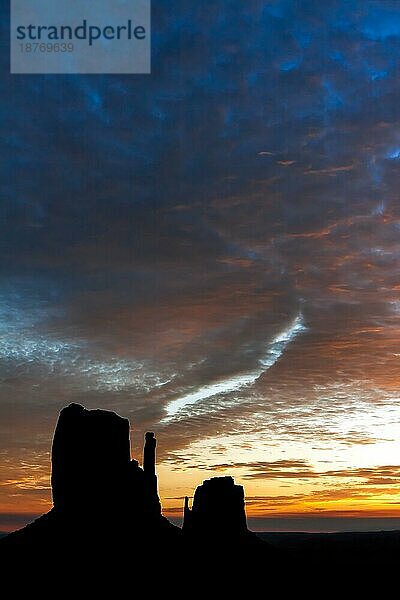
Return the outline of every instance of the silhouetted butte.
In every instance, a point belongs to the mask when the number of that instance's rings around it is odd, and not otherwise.
[[[54,435],[52,450],[52,473],[51,480],[54,506],[51,511],[23,529],[8,536],[4,541],[8,547],[42,549],[48,553],[70,551],[74,554],[123,554],[128,543],[133,554],[144,545],[157,543],[160,547],[175,545],[179,542],[181,531],[161,515],[161,507],[158,495],[155,462],[156,441],[153,433],[147,433],[144,449],[143,469],[137,461],[130,458],[129,421],[112,412],[101,410],[88,410],[77,404],[72,404],[61,411]]]

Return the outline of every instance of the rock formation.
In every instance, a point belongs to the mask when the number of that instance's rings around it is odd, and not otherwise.
[[[54,508],[64,514],[89,513],[93,516],[102,513],[115,514],[122,518],[131,520],[133,514],[140,514],[142,519],[157,519],[161,514],[161,508],[158,496],[155,457],[156,440],[153,433],[147,433],[144,451],[143,469],[139,467],[138,461],[130,459],[129,421],[112,412],[101,410],[87,410],[76,404],[72,404],[61,411],[54,435],[52,451],[52,488]]]
[[[156,473],[156,459],[155,455],[156,449],[156,440],[153,432],[147,432],[145,435],[145,442],[143,456],[144,490],[145,488],[145,506],[144,508],[145,512],[149,512],[154,515],[161,514],[161,507],[158,495],[158,485]]]
[[[160,546],[176,544],[181,531],[162,516],[158,492],[155,460],[156,440],[153,433],[146,433],[142,470],[137,461],[130,458],[129,421],[112,412],[101,410],[87,410],[78,404],[72,404],[61,411],[54,435],[52,450],[52,471],[51,480],[54,507],[51,511],[30,525],[6,538],[7,544],[40,548],[45,547],[59,552],[74,547],[74,552],[100,552],[103,547],[114,547],[116,552],[122,552],[128,543],[141,546],[157,542]]]
[[[85,506],[95,510],[120,503],[123,499],[129,473],[130,459],[129,421],[112,412],[101,410],[87,410],[76,404],[72,404],[61,411],[55,431],[52,448],[52,474],[51,478],[54,507],[63,511],[82,510]]]
[[[183,531],[188,538],[197,541],[209,541],[216,540],[220,543],[231,541],[255,540],[255,536],[247,529],[243,487],[235,484],[232,477],[217,477],[206,480],[196,490],[191,511],[189,507],[188,498],[185,498]]]
[[[184,554],[189,562],[210,555],[203,550],[209,544],[214,547],[238,548],[242,542],[254,541],[255,536],[247,530],[243,487],[234,484],[232,477],[212,478],[196,489],[192,511],[186,498],[185,505],[184,535],[162,515],[158,492],[156,469],[156,440],[153,432],[146,433],[143,455],[143,469],[130,455],[129,421],[112,412],[101,410],[88,410],[77,404],[72,404],[61,411],[54,435],[52,450],[52,473],[51,478],[54,507],[51,511],[23,529],[8,536],[0,545],[12,556],[12,550],[16,550],[18,558],[27,550],[26,557],[43,556],[48,560],[58,556],[71,556],[86,564],[87,557],[97,562],[104,560],[118,564],[133,557],[134,563],[147,567],[156,560],[173,562],[175,556]]]

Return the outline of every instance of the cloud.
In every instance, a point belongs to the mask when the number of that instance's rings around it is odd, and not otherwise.
[[[398,486],[400,479],[400,466],[389,466],[387,465],[374,467],[345,469],[321,471],[317,471],[309,464],[305,461],[289,460],[280,460],[271,462],[242,463],[219,465],[214,465],[212,469],[219,470],[225,470],[231,468],[246,468],[251,472],[242,476],[243,479],[308,479],[335,478],[355,480],[362,479],[364,486]],[[344,491],[335,489],[327,492],[329,498],[336,494],[342,495]],[[370,492],[364,490],[363,495],[368,496]],[[349,492],[345,488],[344,492],[347,498]],[[320,490],[316,494],[321,495]],[[356,496],[360,492],[356,492]]]
[[[288,345],[302,332],[307,331],[303,321],[303,317],[300,312],[289,326],[268,343],[266,353],[258,360],[259,368],[247,373],[238,374],[228,379],[204,386],[196,391],[175,400],[168,404],[167,409],[167,418],[161,422],[172,418],[184,408],[199,401],[204,401],[211,397],[229,393],[246,387],[253,384],[270,368],[279,360]]]
[[[318,169],[309,169],[305,171],[304,170],[304,175],[335,175],[336,173],[347,172],[351,171],[354,167],[354,165],[344,165],[340,166],[334,166],[326,168]]]

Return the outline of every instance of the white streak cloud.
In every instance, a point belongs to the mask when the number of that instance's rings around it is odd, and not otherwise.
[[[299,313],[289,326],[283,331],[269,342],[265,355],[260,358],[258,362],[258,368],[248,372],[244,373],[203,386],[192,392],[174,400],[166,407],[167,415],[161,422],[166,422],[172,419],[183,409],[198,402],[218,395],[236,391],[254,384],[258,379],[280,359],[289,344],[301,333],[307,329],[304,323],[303,315]]]

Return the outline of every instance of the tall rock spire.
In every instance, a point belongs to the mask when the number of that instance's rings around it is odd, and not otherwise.
[[[145,435],[145,442],[143,456],[143,465],[145,489],[149,500],[148,506],[153,508],[155,514],[162,512],[161,511],[161,507],[158,495],[158,483],[156,473],[156,439],[153,432],[147,432]]]
[[[190,530],[191,524],[191,511],[189,507],[189,497],[185,495],[184,504],[184,510],[183,525],[182,527],[183,531],[187,532]]]
[[[155,464],[156,456],[155,458],[156,446],[156,439],[153,432],[147,432],[145,435],[145,441],[143,457],[143,468],[146,475],[151,476],[156,476]]]

